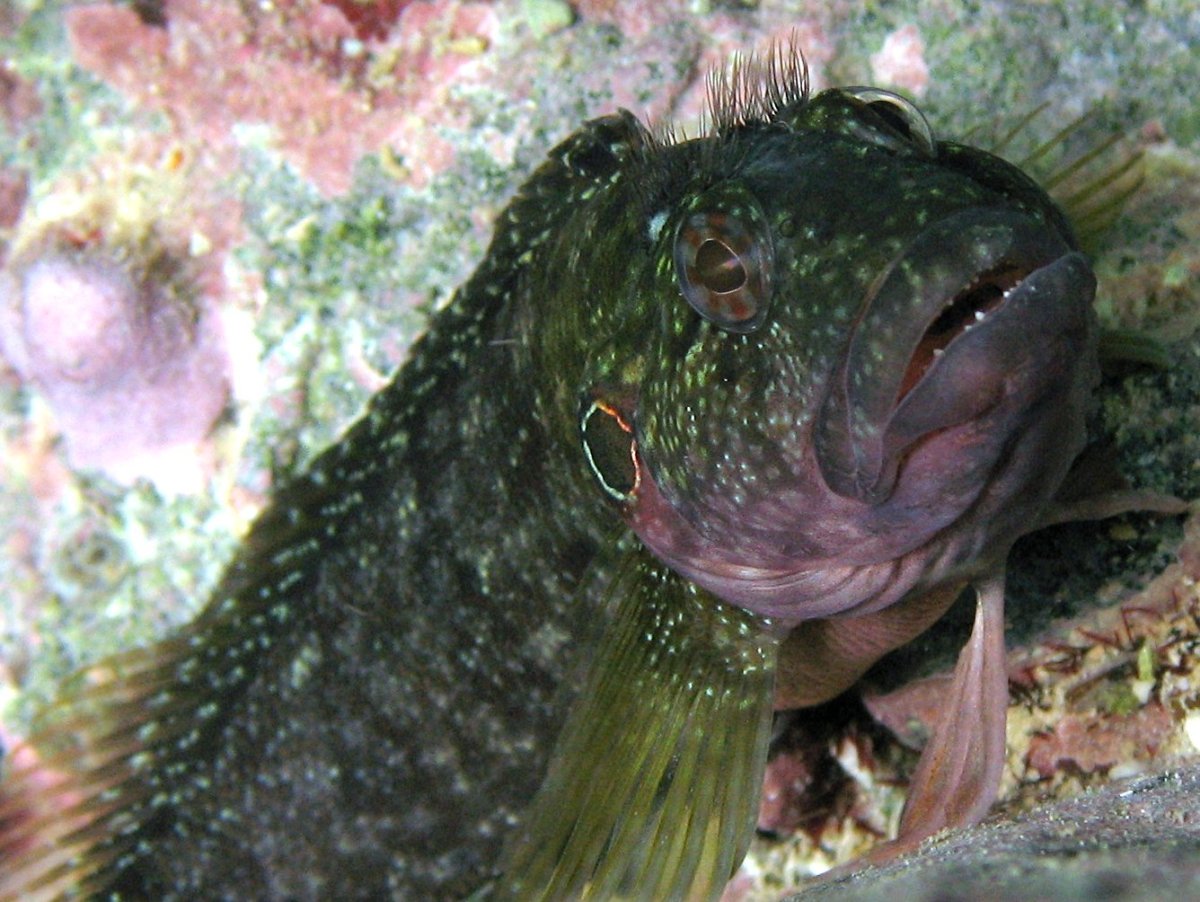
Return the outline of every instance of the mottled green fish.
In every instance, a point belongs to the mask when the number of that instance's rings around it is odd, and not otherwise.
[[[173,639],[89,669],[30,747],[16,755],[0,800],[0,898],[52,898],[73,893],[161,899],[451,899],[717,899],[752,835],[773,706],[817,703],[842,691],[881,655],[926,629],[967,585],[978,593],[977,618],[945,715],[916,772],[899,847],[982,816],[995,796],[1004,749],[1003,569],[1013,541],[1049,522],[1157,503],[1131,492],[1065,505],[1054,497],[1085,442],[1084,422],[1098,374],[1093,274],[1063,214],[1034,181],[992,154],[934,138],[919,110],[897,95],[867,87],[808,94],[802,60],[782,50],[715,85],[712,133],[689,141],[652,134],[626,111],[589,122],[551,152],[498,220],[489,253],[356,426],[272,500],[203,614]]]

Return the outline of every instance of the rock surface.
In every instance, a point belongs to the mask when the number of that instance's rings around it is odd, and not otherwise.
[[[901,899],[911,902],[1029,902],[1033,900],[1135,902],[1200,898],[1200,762],[1162,772],[1118,781],[1075,798],[1048,805],[1012,819],[994,818],[973,828],[935,838],[918,851],[884,867],[870,869],[827,882],[789,897],[788,902],[890,902]]]

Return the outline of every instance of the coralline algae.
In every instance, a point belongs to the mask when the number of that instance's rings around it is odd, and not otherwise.
[[[173,296],[169,286],[155,281],[151,273],[134,274],[112,258],[86,253],[78,254],[49,253],[5,275],[0,283],[0,350],[46,401],[64,440],[71,465],[80,469],[101,469],[123,482],[136,474],[139,459],[174,446],[196,442],[206,437],[227,401],[229,387],[222,334],[214,312],[205,305],[192,306]]]

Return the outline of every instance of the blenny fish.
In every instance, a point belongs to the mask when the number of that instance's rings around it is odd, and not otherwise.
[[[1005,745],[1004,566],[1014,540],[1049,523],[1139,508],[1178,509],[1168,500],[1130,491],[1065,502],[1055,496],[1086,442],[1085,422],[1098,376],[1094,275],[1063,212],[1031,177],[989,152],[938,138],[907,99],[869,86],[809,92],[803,58],[784,47],[714,79],[709,131],[689,140],[650,130],[626,110],[588,122],[554,149],[499,218],[488,254],[355,426],[272,499],[202,614],[170,640],[88,668],[19,756],[0,791],[0,897],[93,895],[125,898],[716,899],[742,859],[753,830],[773,709],[823,702],[845,690],[879,657],[927,629],[968,586],[977,593],[976,620],[939,728],[921,757],[894,853],[943,828],[981,819],[996,795]]]

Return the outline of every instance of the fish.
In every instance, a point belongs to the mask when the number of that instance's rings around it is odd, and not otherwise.
[[[0,899],[127,898],[717,899],[744,856],[753,830],[774,710],[818,704],[844,692],[878,659],[931,627],[963,591],[975,591],[976,615],[943,716],[917,766],[898,836],[874,860],[897,854],[942,829],[978,822],[995,799],[1005,747],[1004,568],[1012,543],[1044,525],[1141,509],[1178,513],[1180,502],[1133,489],[1059,496],[1084,447],[1099,367],[1094,275],[1066,214],[1032,177],[987,150],[937,138],[916,104],[885,89],[855,85],[812,93],[799,49],[782,45],[712,77],[709,128],[693,139],[648,127],[625,109],[587,122],[553,149],[498,218],[487,254],[355,425],[270,500],[201,614],[169,639],[86,667],[10,762],[0,789]]]

